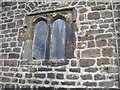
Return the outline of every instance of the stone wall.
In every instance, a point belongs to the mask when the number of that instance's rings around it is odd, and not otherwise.
[[[111,2],[94,2],[96,1],[91,2],[75,1],[71,2],[63,1],[63,2],[52,0],[54,1],[48,2],[39,1],[29,2],[1,2],[2,11],[0,11],[1,15],[0,24],[0,40],[1,44],[0,57],[0,85],[1,89],[4,88],[38,88],[43,87],[66,88],[118,88],[119,81],[118,80],[119,67],[118,60],[120,49],[120,32],[119,34],[120,28],[120,2],[115,2],[111,4]],[[75,17],[76,29],[75,33],[76,37],[76,48],[74,52],[75,54],[75,58],[70,59],[60,62],[48,62],[46,66],[45,61],[37,60],[33,62],[29,62],[29,59],[23,58],[23,54],[29,52],[29,49],[24,49],[27,47],[26,44],[32,45],[32,41],[29,36],[30,30],[26,30],[26,16],[42,12],[52,11],[57,10],[65,8],[75,8],[77,17]],[[21,38],[20,35],[21,31],[23,33]],[[73,90],[75,89],[70,89]]]

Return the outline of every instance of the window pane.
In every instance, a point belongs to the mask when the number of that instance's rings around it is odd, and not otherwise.
[[[47,33],[47,29],[48,27],[46,22],[45,21],[42,21],[38,22],[35,26],[35,32],[34,37],[34,41],[33,52],[34,50],[33,54],[33,58],[36,59],[45,59],[45,51],[46,47]]]
[[[58,19],[54,21],[52,27],[52,33],[51,38],[52,36],[51,50],[51,51],[50,55],[51,53],[50,58],[53,59],[64,59],[65,53],[65,33],[66,29],[65,31],[66,26],[65,28],[66,24],[65,26],[65,21],[61,19]]]

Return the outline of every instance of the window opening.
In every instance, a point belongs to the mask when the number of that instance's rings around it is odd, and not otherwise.
[[[46,45],[47,36],[48,26],[46,22],[45,21],[42,21],[38,22],[35,26],[34,38],[33,51],[33,59],[45,59]]]

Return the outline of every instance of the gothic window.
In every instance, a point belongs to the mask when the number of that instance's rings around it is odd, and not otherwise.
[[[38,14],[40,13],[32,14],[28,15],[26,19],[26,24],[28,25],[27,29],[31,31],[31,37],[28,43],[27,40],[24,45],[24,48],[26,52],[23,52],[22,57],[22,58],[30,60],[29,62],[31,63],[31,59],[32,61],[37,60],[50,60],[55,59],[52,61],[57,60],[65,60],[73,58],[75,58],[74,53],[74,51],[76,47],[75,41],[76,43],[75,36],[75,29],[77,28],[74,28],[75,24],[73,11],[72,10],[74,9],[71,9],[67,11],[66,10],[53,12],[48,12],[50,11],[43,13],[45,12]]]

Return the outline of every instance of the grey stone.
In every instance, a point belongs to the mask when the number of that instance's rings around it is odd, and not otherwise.
[[[27,81],[29,82],[27,83],[31,83],[40,84],[43,82],[40,80],[31,79]]]
[[[105,80],[105,75],[96,74],[95,76],[94,74],[94,79],[97,80]]]
[[[45,78],[45,74],[41,74],[37,73],[33,75],[35,76],[33,77],[40,78]]]
[[[2,43],[2,48],[4,48],[8,47],[8,43]]]
[[[22,76],[22,74],[20,73],[16,73],[15,77],[21,78]]]
[[[94,59],[81,59],[79,63],[81,67],[89,67],[94,65],[95,61]]]
[[[66,68],[56,68],[55,71],[64,72],[66,71]]]
[[[98,12],[92,12],[94,13],[89,13],[88,15],[88,19],[93,20],[99,19],[100,17],[100,13]]]
[[[80,77],[84,80],[92,80],[92,75],[91,74],[87,74],[85,75],[81,75]]]
[[[59,79],[64,79],[64,75],[62,74],[57,74],[56,78]]]
[[[84,82],[83,85],[92,87],[97,86],[97,83],[95,82]]]
[[[88,48],[95,47],[95,42],[93,41],[89,41],[88,44]]]
[[[72,60],[71,62],[71,66],[76,66],[77,65],[76,61]]]
[[[107,8],[104,6],[97,6],[90,8],[93,10],[91,11],[101,10],[105,10]]]
[[[13,11],[9,11],[7,14],[7,16],[12,16],[13,15]]]
[[[71,81],[67,82],[61,82],[63,86],[64,85],[75,85],[75,82],[71,82],[73,81],[69,82]]]
[[[108,18],[112,17],[112,12],[110,11],[103,11],[102,13],[101,11],[102,18]]]
[[[52,81],[52,83],[50,84],[54,85],[58,85],[60,83],[57,81]]]
[[[92,58],[99,57],[101,56],[100,51],[100,49],[89,49],[82,51],[81,56],[85,58],[89,58],[94,57]]]
[[[87,72],[97,72],[98,70],[98,68],[88,68],[84,70]]]
[[[9,59],[19,59],[19,54],[11,53],[9,55]]]
[[[15,28],[15,23],[8,23],[8,28]]]
[[[9,67],[17,66],[18,65],[18,61],[16,60],[4,60],[4,66],[11,66]]]
[[[52,68],[38,68],[38,71],[52,71]]]
[[[53,73],[48,73],[47,76],[47,78],[55,78],[55,74]]]
[[[72,79],[72,80],[80,78],[79,77],[79,76],[75,74],[69,74],[71,75],[67,75],[66,78],[68,79]]]
[[[103,81],[105,82],[101,82],[100,81],[99,86],[108,87],[113,87],[114,83],[113,81]]]
[[[21,50],[21,48],[13,48],[13,52],[20,52]]]
[[[81,14],[79,17],[80,22],[81,21],[84,21],[84,17],[85,19],[84,14]]]
[[[100,34],[102,35],[98,35],[94,38],[97,40],[98,39],[106,39],[112,37],[112,34]]]
[[[15,16],[16,19],[20,19],[24,18],[25,15],[24,14],[20,14]]]

